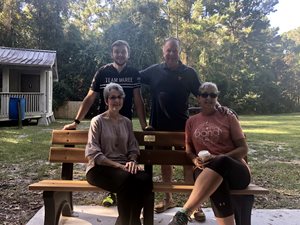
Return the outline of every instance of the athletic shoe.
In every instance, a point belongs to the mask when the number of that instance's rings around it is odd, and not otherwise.
[[[189,220],[188,216],[186,214],[179,211],[175,214],[175,215],[171,221],[168,225],[187,225]]]
[[[116,197],[114,193],[110,193],[103,199],[102,204],[103,206],[108,207],[112,206],[112,205],[116,204]]]

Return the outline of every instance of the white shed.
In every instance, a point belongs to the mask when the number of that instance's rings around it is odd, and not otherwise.
[[[25,99],[25,119],[37,119],[39,124],[47,125],[54,120],[53,109],[52,111],[53,88],[53,81],[58,81],[56,51],[29,49],[20,49],[4,47],[0,47],[0,121],[5,121],[9,120],[9,101],[13,97]]]

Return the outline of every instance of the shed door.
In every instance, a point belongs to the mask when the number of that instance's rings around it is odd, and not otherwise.
[[[21,74],[21,92],[40,92],[40,76],[38,75],[25,74]]]

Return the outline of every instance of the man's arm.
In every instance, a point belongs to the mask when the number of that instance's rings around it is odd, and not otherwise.
[[[75,120],[81,121],[85,116],[94,102],[96,98],[98,93],[90,89],[88,93],[82,102],[75,118]],[[76,129],[77,125],[78,124],[74,121],[73,123],[65,125],[63,128],[63,130],[69,130]]]
[[[144,102],[141,94],[141,90],[140,88],[136,88],[133,90],[134,102],[135,108],[138,116],[141,127],[144,130],[146,128],[147,124],[146,120],[145,111]]]

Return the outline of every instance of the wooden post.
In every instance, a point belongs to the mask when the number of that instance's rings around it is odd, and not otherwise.
[[[21,100],[19,97],[17,103],[18,117],[18,128],[21,129],[22,129],[22,117],[21,104]]]

